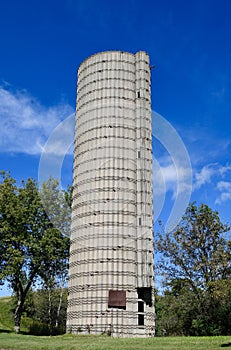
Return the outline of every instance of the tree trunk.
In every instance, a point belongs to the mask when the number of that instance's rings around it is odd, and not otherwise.
[[[61,287],[60,289],[59,302],[57,310],[55,325],[56,328],[58,328],[58,322],[60,314],[62,304],[63,294],[63,288]]]
[[[51,289],[49,286],[48,291],[48,300],[49,304],[48,304],[49,306],[48,307],[49,323],[49,328],[50,334],[51,336],[52,330],[52,314],[51,316],[52,308],[51,293]]]
[[[19,333],[20,331],[21,320],[23,309],[25,299],[20,299],[22,300],[18,300],[17,306],[14,314],[14,329],[15,333]]]
[[[20,328],[21,320],[23,309],[27,294],[30,288],[34,277],[36,272],[36,268],[35,271],[31,275],[27,285],[25,289],[23,289],[23,286],[20,280],[20,279],[17,278],[15,282],[16,287],[15,290],[17,297],[17,306],[14,315],[14,330],[17,334],[18,333],[20,332]]]

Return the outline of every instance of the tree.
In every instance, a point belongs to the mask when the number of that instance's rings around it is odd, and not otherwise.
[[[168,290],[168,297],[174,299],[175,307],[181,307],[181,312],[185,311],[184,306],[183,299],[188,301],[193,308],[190,312],[192,330],[196,333],[205,335],[221,331],[221,319],[218,320],[217,311],[220,306],[220,301],[215,298],[215,286],[224,285],[224,283],[230,279],[231,265],[231,245],[224,235],[230,230],[230,226],[222,223],[217,212],[211,210],[207,205],[201,204],[198,208],[193,202],[187,209],[183,217],[181,222],[174,231],[165,233],[161,224],[162,231],[157,233],[156,242],[156,249],[160,256],[157,266],[158,273],[165,277],[165,284]],[[178,295],[174,294],[178,289]]]
[[[0,279],[8,281],[16,296],[17,302],[14,317],[14,326],[15,332],[19,332],[23,309],[28,292],[38,279],[44,280],[52,270],[52,277],[59,271],[67,267],[67,263],[69,248],[69,239],[62,234],[50,221],[46,212],[43,207],[38,187],[34,180],[30,179],[22,182],[21,186],[17,186],[15,181],[9,174],[3,173],[0,185],[0,254],[1,258],[0,273]]]
[[[43,288],[33,293],[34,299],[35,308],[34,319],[39,321],[44,324],[46,324],[50,335],[55,335],[65,333],[66,327],[66,320],[67,298],[67,288],[63,289],[58,288],[54,285],[47,288]]]
[[[50,220],[54,226],[62,232],[62,234],[68,237],[70,236],[71,211],[72,195],[72,187],[69,185],[66,191],[61,189],[58,180],[51,177],[41,185],[42,187],[40,192],[40,196],[42,200],[43,207]]]
[[[174,280],[168,284],[168,289],[165,290],[163,295],[156,294],[155,298],[156,304],[155,308],[157,315],[157,335],[161,336],[162,335],[182,336],[183,335],[187,336],[189,335],[193,335],[192,330],[192,320],[196,317],[197,313],[197,302],[194,294],[187,282],[182,280]]]

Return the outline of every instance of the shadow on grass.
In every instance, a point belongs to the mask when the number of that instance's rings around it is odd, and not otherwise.
[[[231,342],[227,343],[225,343],[220,346],[222,347],[231,347]]]
[[[0,328],[0,333],[9,333],[16,334],[13,330],[11,330]],[[21,331],[17,334],[28,335],[30,333],[23,331]]]
[[[11,330],[1,329],[0,327],[0,333],[13,333],[13,331]]]
[[[47,335],[34,334],[27,331],[20,331],[18,334],[25,335],[33,335],[37,336],[35,335],[41,336],[45,336]],[[8,333],[17,334],[13,330],[9,330],[3,329],[0,328],[0,333],[6,333],[10,334]],[[1,347],[0,349],[1,350]]]

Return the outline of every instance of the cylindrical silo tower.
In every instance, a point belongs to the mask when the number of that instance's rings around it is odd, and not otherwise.
[[[153,299],[153,250],[152,189],[152,151],[151,128],[150,72],[149,57],[145,52],[130,53],[118,51],[108,51],[91,56],[80,65],[78,72],[78,78],[74,158],[72,220],[68,296],[67,331],[75,333],[108,334],[115,336],[153,336],[155,323]]]

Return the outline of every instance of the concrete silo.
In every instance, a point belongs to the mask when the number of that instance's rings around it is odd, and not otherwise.
[[[153,242],[152,167],[152,142],[149,56],[143,51],[134,54],[118,51],[109,51],[93,55],[85,60],[79,67],[78,78],[74,158],[72,219],[68,298],[67,331],[75,333],[89,333],[96,334],[109,333],[114,336],[132,337],[137,336],[154,336],[155,316],[153,301]]]

